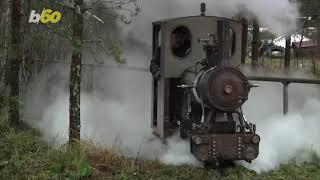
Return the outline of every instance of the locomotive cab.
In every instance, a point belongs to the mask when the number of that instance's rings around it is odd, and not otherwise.
[[[244,48],[242,43],[243,39],[242,34],[244,29],[241,23],[234,20],[212,16],[192,16],[159,21],[153,23],[153,56],[159,48],[160,50],[160,73],[161,77],[158,81],[154,80],[153,84],[152,113],[152,123],[153,133],[164,140],[176,132],[180,132],[180,136],[185,139],[190,139],[190,149],[194,156],[201,161],[212,162],[218,163],[225,160],[245,160],[250,162],[257,157],[260,138],[255,132],[255,125],[247,122],[244,117],[241,107],[244,102],[248,99],[248,94],[252,86],[247,79],[238,68],[240,65]],[[180,48],[176,48],[175,43],[183,39]],[[183,38],[178,37],[182,34]]]

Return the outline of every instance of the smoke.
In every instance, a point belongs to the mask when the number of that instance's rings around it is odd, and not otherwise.
[[[319,87],[312,85],[301,85],[296,84],[290,85],[289,92],[289,114],[285,116],[282,113],[282,84],[278,83],[263,83],[259,82],[260,86],[252,91],[248,101],[245,106],[245,110],[248,120],[257,124],[257,133],[261,136],[260,153],[257,159],[251,164],[243,163],[245,166],[258,172],[268,171],[277,168],[281,164],[295,160],[298,162],[312,161],[311,157],[312,153],[316,153],[319,157],[320,153],[320,144],[318,140],[320,133],[318,127],[320,126],[320,122],[318,121],[320,104]]]
[[[231,18],[239,13],[242,13],[250,19],[256,17],[261,26],[270,28],[270,30],[280,35],[296,30],[296,20],[299,15],[298,9],[298,5],[290,3],[286,0],[271,0],[267,1],[263,0],[229,0],[225,1],[217,0],[203,0],[207,5],[207,15],[227,17],[227,18]],[[133,36],[137,39],[141,40],[150,45],[151,45],[151,33],[152,31],[151,22],[163,19],[176,17],[200,15],[200,1],[184,0],[141,0],[142,11],[138,18],[134,20],[132,25],[124,30],[126,35],[130,31],[129,36]]]
[[[168,163],[177,165],[184,164],[198,164],[197,160],[191,155],[188,143],[180,140],[177,135],[174,136],[167,141],[167,145],[153,135],[151,128],[151,74],[147,71],[126,70],[114,68],[93,68],[89,66],[83,66],[83,79],[81,99],[81,135],[82,139],[93,140],[98,144],[110,148],[117,147],[118,150],[130,157],[137,157],[145,159],[157,159],[164,163]],[[24,112],[24,117],[27,122],[31,124],[42,132],[44,140],[50,143],[65,143],[68,139],[69,113],[69,95],[68,90],[69,68],[59,64],[46,68],[31,85],[25,97]],[[141,66],[141,56],[137,56],[134,52],[130,52],[130,66]],[[111,61],[106,64],[112,64]],[[89,89],[87,86],[93,86]]]
[[[180,165],[188,164],[191,165],[201,167],[202,165],[190,152],[190,145],[189,141],[184,141],[177,135],[169,139],[168,142],[167,151],[160,156],[160,161],[167,164]]]
[[[296,20],[299,15],[297,5],[291,4],[286,0],[273,0],[269,1],[259,0],[251,0],[243,1],[239,0],[219,1],[217,0],[213,2],[210,2],[210,6],[214,11],[218,11],[219,15],[229,16],[229,17],[239,12],[243,11],[247,11],[247,16],[252,17],[256,17],[260,25],[264,27],[268,27],[274,32],[278,34],[284,34],[293,30],[296,28]]]
[[[117,144],[123,152],[132,157],[139,155],[144,158],[151,159],[159,159],[161,162],[180,165],[186,163],[200,165],[190,153],[189,144],[175,136],[168,140],[168,144],[164,145],[161,141],[153,136],[151,130],[151,74],[147,71],[137,71],[122,69],[101,67],[95,68],[83,66],[83,84],[81,98],[82,139],[93,139],[98,143],[111,147]],[[315,128],[317,124],[315,120],[316,114],[315,108],[319,106],[318,101],[306,101],[307,97],[295,102],[292,98],[290,107],[293,111],[298,109],[297,113],[291,114],[285,117],[281,116],[281,89],[271,84],[254,90],[246,107],[248,120],[258,123],[258,132],[262,137],[260,157],[249,167],[258,171],[271,169],[288,160],[302,147],[309,147],[315,140],[316,135]],[[41,130],[44,139],[49,141],[54,140],[61,143],[67,141],[68,133],[68,124],[69,92],[68,88],[69,68],[63,65],[54,65],[43,71],[31,85],[25,96],[24,115],[29,123]],[[170,0],[141,0],[142,12],[129,26],[122,26],[122,43],[130,42],[125,47],[128,64],[123,66],[133,66],[147,69],[151,55],[151,43],[152,21],[173,17],[199,15],[199,2],[195,1],[178,0],[174,1]],[[216,0],[207,2],[208,6],[208,15],[231,17],[244,9],[257,18],[261,24],[272,28],[275,32],[284,33],[295,28],[295,19],[298,15],[296,6],[289,3],[285,0],[264,1],[260,0],[235,0],[223,1]],[[295,99],[309,88],[294,88],[293,96]],[[85,55],[84,62],[92,62],[92,57]],[[114,65],[113,61],[107,61],[106,64]],[[303,108],[298,104],[304,104]]]

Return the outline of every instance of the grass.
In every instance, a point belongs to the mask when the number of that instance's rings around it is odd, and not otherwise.
[[[164,165],[157,161],[153,161],[129,159],[118,153],[98,147],[89,142],[80,142],[74,146],[64,146],[57,148],[52,147],[41,141],[37,132],[27,127],[17,129],[9,126],[7,120],[1,118],[0,123],[0,179],[117,179],[121,180],[142,179],[200,179],[198,180],[213,179],[320,179],[320,166],[319,161],[298,165],[294,163],[284,164],[277,170],[266,173],[258,174],[245,168],[240,166],[230,167],[223,170],[223,172],[211,169],[206,169],[187,166],[180,166]]]

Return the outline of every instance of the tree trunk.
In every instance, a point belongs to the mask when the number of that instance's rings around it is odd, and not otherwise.
[[[253,70],[256,70],[258,63],[258,53],[260,41],[259,38],[259,25],[256,19],[255,21],[254,19],[253,24],[253,31],[252,48],[252,63],[251,65]]]
[[[317,43],[316,56],[319,57],[320,57],[320,17],[318,17],[316,23],[317,21],[317,38],[316,36]]]
[[[247,49],[248,33],[248,20],[246,18],[242,18],[241,20],[242,26],[243,24],[242,37],[242,48],[241,63],[243,65],[245,65],[245,61],[247,56]]]
[[[73,49],[71,66],[70,77],[70,94],[69,117],[69,142],[73,142],[79,140],[80,140],[81,121],[80,120],[80,100],[81,78],[81,68],[82,48],[82,44],[83,22],[83,17],[81,13],[76,11],[80,8],[80,11],[83,7],[83,0],[75,0],[75,10],[73,13],[73,41],[74,45]]]
[[[2,83],[0,84],[5,83],[6,76],[6,72],[8,59],[8,48],[9,44],[8,40],[9,26],[8,28],[9,20],[9,13],[10,7],[9,9],[9,4],[8,0],[5,1],[1,3],[4,3],[2,4],[1,5],[2,9],[0,10],[4,11],[3,15],[4,17],[5,18],[1,19],[1,23],[0,26],[4,28],[2,29],[1,30],[1,35],[0,35],[3,41],[2,40],[3,46],[2,55],[0,55],[1,61],[1,77],[0,82]]]
[[[11,3],[11,28],[10,35],[11,33],[11,38],[8,55],[8,70],[6,73],[6,82],[10,89],[10,97],[16,99],[9,102],[9,115],[10,123],[13,125],[19,125],[21,122],[19,118],[19,108],[17,105],[19,101],[19,81],[20,59],[20,46],[21,42],[20,33],[21,9],[21,4],[20,0],[12,0]]]
[[[284,66],[287,71],[290,67],[290,61],[291,51],[290,53],[291,47],[291,36],[290,34],[286,36],[286,44],[285,53],[285,57]]]

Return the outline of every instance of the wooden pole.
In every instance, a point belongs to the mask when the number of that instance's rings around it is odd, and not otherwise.
[[[241,18],[241,22],[243,27],[242,34],[242,48],[241,63],[243,65],[245,65],[245,62],[247,54],[247,49],[248,33],[248,20],[245,18]]]
[[[287,71],[290,67],[291,51],[291,36],[290,34],[286,36],[286,42],[285,53],[285,57],[284,66]]]
[[[258,53],[260,40],[259,39],[259,25],[256,19],[255,21],[254,19],[253,24],[253,32],[252,36],[253,34],[252,45],[252,63],[251,65],[253,70],[256,70],[258,63]]]

